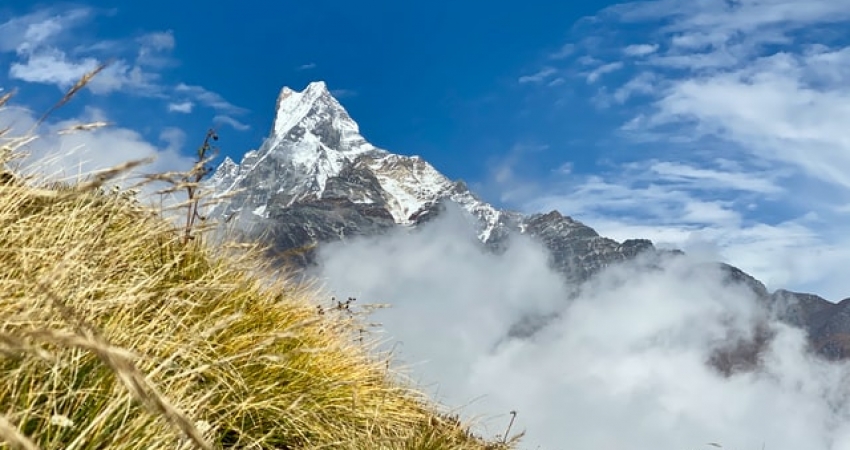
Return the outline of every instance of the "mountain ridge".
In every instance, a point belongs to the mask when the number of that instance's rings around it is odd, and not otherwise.
[[[227,157],[204,185],[221,202],[207,213],[212,218],[236,219],[238,239],[261,239],[271,246],[277,259],[304,267],[315,263],[315,249],[319,244],[361,236],[379,235],[395,228],[415,228],[440,215],[447,202],[455,203],[465,212],[485,248],[499,252],[515,234],[530,236],[546,248],[552,265],[568,283],[579,285],[608,266],[633,259],[642,254],[677,255],[683,252],[657,249],[648,239],[630,239],[620,242],[601,236],[592,228],[557,211],[526,215],[496,208],[481,199],[462,182],[450,180],[420,156],[403,156],[372,145],[360,133],[359,126],[321,80],[310,83],[301,93],[285,86],[278,95],[275,118],[268,137],[258,149],[247,152],[239,164]],[[850,358],[850,302],[834,303],[815,295],[779,290],[770,293],[760,281],[734,266],[718,262],[730,282],[744,284],[775,314],[786,322],[807,330],[813,348],[828,358]]]

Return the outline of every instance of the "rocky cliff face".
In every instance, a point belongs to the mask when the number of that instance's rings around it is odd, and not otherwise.
[[[360,133],[358,126],[322,82],[314,82],[301,92],[284,87],[277,100],[277,113],[269,136],[259,149],[247,152],[239,164],[226,158],[205,186],[225,200],[208,212],[208,216],[236,226],[242,238],[265,240],[279,260],[304,266],[314,263],[314,249],[321,243],[380,234],[397,227],[417,227],[440,215],[448,202],[456,203],[466,212],[482,244],[493,251],[501,251],[513,235],[525,234],[543,244],[549,251],[551,263],[568,282],[578,285],[604,268],[648,252],[660,254],[650,241],[639,238],[620,242],[600,236],[592,228],[556,211],[528,216],[496,208],[480,199],[462,182],[450,180],[421,158],[394,154],[371,145]],[[736,268],[723,264],[729,282],[746,285],[780,318],[809,332],[813,348],[832,359],[850,356],[850,299],[836,305],[814,295],[780,291],[769,293],[762,283]],[[523,324],[521,335],[531,334],[545,319]]]

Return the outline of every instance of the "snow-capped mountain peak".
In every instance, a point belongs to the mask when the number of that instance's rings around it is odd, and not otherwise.
[[[340,183],[344,184],[349,200],[355,203],[374,203],[377,197],[396,224],[411,224],[418,215],[442,199],[452,199],[480,221],[480,238],[487,240],[500,218],[498,211],[471,194],[465,185],[454,183],[420,157],[393,154],[375,147],[360,135],[358,126],[324,83],[318,81],[309,84],[301,93],[285,86],[280,92],[273,126],[269,137],[258,150],[247,152],[239,165],[227,158],[209,181],[216,193],[225,194],[237,188],[246,190],[223,204],[216,212],[222,214],[250,210],[255,215],[267,218],[270,213],[303,200],[324,198],[330,180],[338,180],[328,195],[339,196]],[[354,186],[364,181],[363,174],[375,182],[375,186]],[[359,171],[355,177],[348,169]]]
[[[325,82],[321,81],[311,82],[301,93],[287,86],[282,89],[278,97],[276,109],[276,115],[272,132],[273,136],[283,137],[309,114],[317,106],[337,116],[344,116],[344,120],[349,127],[353,128],[355,132],[359,132],[357,125],[350,118],[344,109],[330,93]]]
[[[360,135],[358,124],[352,120],[346,110],[330,92],[323,81],[311,82],[302,92],[295,91],[288,87],[283,88],[278,98],[276,114],[271,135],[267,145],[268,153],[274,153],[313,174],[319,176],[319,185],[323,187],[327,176],[337,175],[344,164],[362,154],[377,150]]]
[[[218,208],[212,213],[237,210],[263,211],[263,215],[267,215],[267,209],[259,208],[274,198],[278,201],[285,200],[286,206],[300,199],[321,197],[328,179],[336,176],[359,156],[366,154],[382,155],[388,153],[374,147],[360,135],[357,123],[353,121],[345,109],[329,91],[325,82],[318,81],[309,84],[302,92],[285,86],[278,96],[275,117],[270,135],[259,149],[247,152],[239,165],[226,160],[209,180],[213,190],[219,194],[225,194],[236,188],[244,188],[251,192],[237,196],[225,205]]]

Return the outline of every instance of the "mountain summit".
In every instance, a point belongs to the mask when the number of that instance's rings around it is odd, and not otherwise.
[[[353,204],[386,210],[395,224],[411,224],[441,198],[449,197],[481,220],[481,237],[486,240],[498,225],[500,214],[495,208],[479,200],[461,183],[452,182],[420,157],[396,155],[375,147],[363,138],[357,125],[338,101],[332,96],[324,82],[312,82],[301,93],[284,86],[278,97],[276,114],[271,132],[259,150],[248,151],[238,165],[227,157],[211,178],[209,187],[218,194],[227,194],[238,188],[245,190],[215,209],[210,215],[228,217],[234,214],[244,217],[249,212],[257,218],[269,219],[272,212],[291,207],[297,203],[344,198]]]
[[[360,135],[358,126],[328,90],[324,82],[313,82],[301,93],[284,86],[278,97],[276,115],[270,135],[259,150],[247,152],[239,165],[227,158],[211,178],[213,190],[217,193],[226,193],[236,188],[251,187],[250,192],[236,197],[225,210],[230,213],[249,207],[257,216],[268,217],[266,208],[272,200],[278,205],[289,206],[294,202],[308,198],[320,198],[329,178],[339,175],[343,168],[359,156],[370,153],[378,156],[386,153],[375,148]]]
[[[324,82],[311,82],[303,92],[298,92],[284,86],[278,97],[275,120],[271,133],[271,146],[275,147],[285,142],[292,144],[286,148],[294,163],[304,166],[318,165],[316,175],[321,178],[328,173],[340,170],[342,162],[376,149],[359,134],[359,128],[339,102],[332,96]]]
[[[552,266],[572,285],[578,286],[606,267],[642,254],[658,255],[682,253],[657,250],[649,240],[633,239],[620,242],[602,236],[586,225],[556,211],[528,216],[496,208],[480,199],[462,182],[449,179],[420,157],[395,154],[374,146],[361,135],[357,124],[322,81],[310,83],[301,93],[285,86],[278,96],[276,113],[271,131],[259,149],[247,152],[239,163],[226,158],[205,185],[220,201],[207,215],[233,225],[239,239],[260,239],[270,246],[277,258],[301,266],[313,264],[316,246],[356,236],[375,236],[399,227],[416,227],[440,215],[451,202],[464,210],[471,226],[484,247],[499,252],[512,235],[525,234],[540,243],[548,250]],[[730,282],[744,285],[785,321],[807,330],[814,349],[831,358],[850,358],[850,300],[835,304],[816,296],[783,291],[769,293],[762,283],[733,266],[720,264]],[[520,334],[534,333],[525,326]]]

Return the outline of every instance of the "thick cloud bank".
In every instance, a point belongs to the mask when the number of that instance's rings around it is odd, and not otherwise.
[[[822,362],[806,354],[804,333],[778,323],[770,324],[777,335],[762,353],[759,370],[724,376],[705,362],[732,336],[748,337],[753,323],[764,317],[761,307],[745,287],[725,283],[721,272],[709,265],[683,257],[657,262],[640,261],[609,268],[582,288],[579,296],[569,301],[569,289],[548,266],[545,250],[529,239],[515,239],[504,255],[483,252],[458,212],[451,209],[443,217],[414,232],[399,232],[389,237],[356,240],[324,247],[320,276],[330,292],[340,297],[354,296],[362,303],[389,303],[393,307],[374,314],[396,346],[396,354],[418,380],[447,405],[459,408],[464,417],[481,417],[490,436],[503,432],[512,409],[518,412],[516,428],[528,430],[522,448],[565,449],[695,449],[714,441],[732,449],[850,449],[850,406],[848,402],[847,365]],[[531,338],[509,339],[506,333],[521,316],[557,313],[557,317]]]

